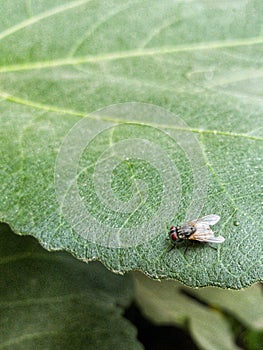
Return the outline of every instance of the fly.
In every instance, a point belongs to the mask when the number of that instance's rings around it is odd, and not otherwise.
[[[215,237],[213,232],[210,226],[216,224],[220,219],[220,215],[211,214],[198,219],[187,222],[180,226],[172,226],[168,234],[169,238],[173,245],[171,249],[173,249],[176,245],[176,244],[185,240],[193,241],[197,241],[205,243],[222,243],[225,241],[225,237],[219,236]]]

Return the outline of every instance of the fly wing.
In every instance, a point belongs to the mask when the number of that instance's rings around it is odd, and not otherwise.
[[[197,240],[201,242],[206,242],[209,240],[214,238],[214,233],[207,224],[198,224],[198,227],[196,223],[196,231],[189,237],[187,238],[190,240]]]
[[[195,226],[196,230],[188,239],[192,240],[196,240],[202,242],[217,243],[221,243],[225,241],[224,237],[220,236],[216,237],[215,238],[214,233],[210,227],[210,225],[214,225],[215,224],[220,220],[220,216],[215,214],[210,214],[212,215],[208,215],[196,220],[193,220],[192,223]]]
[[[208,215],[203,217],[196,220],[194,220],[194,221],[196,225],[200,223],[201,224],[212,225],[216,224],[220,219],[220,216],[215,214],[210,214],[212,215]]]
[[[199,225],[196,224],[197,227],[198,225],[197,229],[188,239],[191,240],[196,240],[201,242],[216,243],[221,243],[225,241],[224,237],[220,236],[216,237],[215,238],[214,233],[209,226],[209,225],[202,223],[203,224],[200,223]]]
[[[223,243],[225,240],[226,239],[222,236],[218,236],[216,237],[212,237],[206,242],[213,243]]]
[[[216,224],[220,219],[220,216],[215,214],[209,214],[211,215],[204,216],[204,217],[189,221],[190,222],[185,223],[185,226],[190,225],[195,225],[195,226],[199,224],[203,224],[207,226]]]

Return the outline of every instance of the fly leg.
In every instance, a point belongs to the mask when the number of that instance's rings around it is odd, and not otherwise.
[[[189,245],[189,241],[186,241],[186,247],[184,251],[184,255],[185,255],[188,249],[190,244]]]
[[[170,252],[172,250],[176,247],[176,243],[174,243],[170,248],[169,250],[168,248],[168,252]]]
[[[179,239],[177,240],[175,241],[177,242],[173,242],[172,245],[172,247],[167,251],[169,252],[174,249],[177,245],[179,243],[183,241],[183,239]]]
[[[217,250],[217,248],[209,244],[208,245],[209,247],[215,250]]]
[[[190,246],[194,246],[195,242],[193,241],[189,242],[191,241],[187,240],[186,240],[185,244],[186,242],[186,247],[184,251],[184,255],[185,255],[189,247]]]

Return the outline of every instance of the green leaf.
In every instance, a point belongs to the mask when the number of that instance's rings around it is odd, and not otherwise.
[[[0,227],[0,293],[1,297],[0,308],[0,349],[110,349],[143,349],[136,339],[136,332],[133,325],[122,317],[123,308],[129,304],[133,295],[132,281],[127,277],[114,275],[97,263],[84,264],[64,253],[50,253],[41,248],[32,237],[21,238],[14,235],[3,223]]]
[[[0,219],[9,224],[16,233],[33,235],[48,250],[67,250],[81,260],[101,260],[110,270],[121,273],[137,268],[153,278],[173,278],[192,286],[214,285],[226,288],[242,288],[262,279],[262,215],[260,206],[262,146],[262,129],[260,123],[262,116],[262,1],[221,2],[209,4],[205,1],[185,2],[163,1],[125,2],[118,0],[104,2],[55,0],[51,2],[0,1],[0,113],[1,123],[0,138],[1,168]],[[217,247],[217,251],[204,244],[196,244],[185,252],[184,243],[168,253],[167,225],[175,225],[209,214],[221,215],[221,221],[214,227],[215,235],[222,235],[226,241]]]
[[[192,295],[214,307],[219,308],[228,313],[232,315],[237,319],[244,325],[249,328],[256,330],[263,330],[263,317],[262,288],[258,283],[246,289],[239,291],[226,290],[210,287],[205,288],[196,290],[197,289],[192,289],[190,293]]]
[[[250,350],[257,350],[262,346],[263,340],[263,332],[248,331],[246,332],[245,332],[243,336],[245,345],[246,345],[246,348]]]
[[[201,289],[195,289],[189,288],[175,281],[163,281],[161,282],[153,281],[138,273],[133,273],[134,280],[136,288],[136,299],[137,303],[144,315],[158,325],[168,325],[173,324],[188,330],[195,341],[202,349],[214,350],[227,349],[240,349],[236,345],[234,339],[234,335],[229,322],[229,315],[235,317],[244,325],[254,330],[263,330],[262,307],[262,294],[260,285],[255,285],[244,290],[240,291],[232,291],[209,287]],[[254,312],[254,319],[252,315]]]

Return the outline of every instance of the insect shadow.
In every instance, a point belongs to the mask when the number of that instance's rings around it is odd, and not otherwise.
[[[179,247],[184,245],[185,247],[184,252],[184,256],[189,248],[190,247],[194,247],[192,248],[199,246],[199,248],[201,243],[197,241],[193,242],[195,241],[189,242],[191,241],[185,241],[183,242],[178,242],[174,244],[171,245],[167,250],[167,252],[170,252],[176,248],[180,248]],[[206,245],[213,249],[217,251],[217,248],[208,243]],[[168,238],[166,238],[166,240],[171,240]]]

